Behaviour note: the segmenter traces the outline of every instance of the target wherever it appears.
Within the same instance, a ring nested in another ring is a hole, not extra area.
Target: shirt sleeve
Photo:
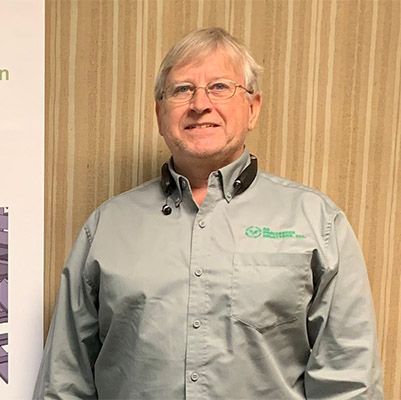
[[[366,268],[359,245],[350,225],[341,211],[329,225],[326,234],[326,253],[314,267],[315,295],[309,311],[308,324],[311,352],[305,375],[305,390],[306,398],[319,400],[332,399],[340,400],[353,399],[383,399],[380,362],[378,357],[376,341],[376,329],[370,288]]]
[[[33,399],[97,399],[93,375],[94,364],[100,349],[100,342],[98,338],[97,294],[85,271],[91,240],[90,229],[86,225],[80,233],[74,245],[62,274],[61,282],[58,299],[45,346],[43,358],[33,395]]]

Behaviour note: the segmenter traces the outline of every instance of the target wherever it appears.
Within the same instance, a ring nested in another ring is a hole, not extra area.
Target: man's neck
[[[174,160],[174,168],[176,172],[186,177],[190,183],[192,194],[195,201],[200,206],[204,200],[207,194],[208,186],[208,178],[211,172],[215,171],[218,167],[216,168],[208,162],[205,162],[205,160],[194,160],[187,162],[180,160],[178,162]]]
[[[179,158],[173,157],[174,167],[176,172],[186,177],[190,184],[193,197],[197,204],[200,206],[206,197],[208,188],[208,178],[211,173],[229,164],[234,160],[215,159]]]

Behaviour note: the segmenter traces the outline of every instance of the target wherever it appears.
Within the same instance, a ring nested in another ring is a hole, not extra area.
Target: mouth
[[[184,129],[189,130],[195,129],[212,128],[218,127],[221,125],[214,123],[210,122],[206,122],[204,123],[195,123],[186,125]]]

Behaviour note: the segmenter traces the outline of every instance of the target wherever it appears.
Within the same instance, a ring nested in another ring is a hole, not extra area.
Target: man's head
[[[156,110],[160,133],[164,138],[173,155],[174,161],[200,159],[212,161],[222,166],[236,159],[242,152],[247,131],[253,128],[257,120],[261,103],[258,82],[258,75],[261,69],[243,45],[221,28],[209,28],[192,32],[181,40],[168,52],[161,65],[155,86]]]

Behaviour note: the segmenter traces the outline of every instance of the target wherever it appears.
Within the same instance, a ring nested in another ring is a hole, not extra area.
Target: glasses
[[[222,102],[229,99],[235,95],[237,88],[241,88],[251,95],[255,91],[250,90],[239,84],[230,80],[220,79],[209,83],[205,86],[196,86],[187,82],[182,82],[169,85],[162,93],[162,97],[161,98],[173,103],[185,103],[190,101],[194,96],[197,90],[201,88],[205,90],[206,94],[211,102],[215,103]]]

